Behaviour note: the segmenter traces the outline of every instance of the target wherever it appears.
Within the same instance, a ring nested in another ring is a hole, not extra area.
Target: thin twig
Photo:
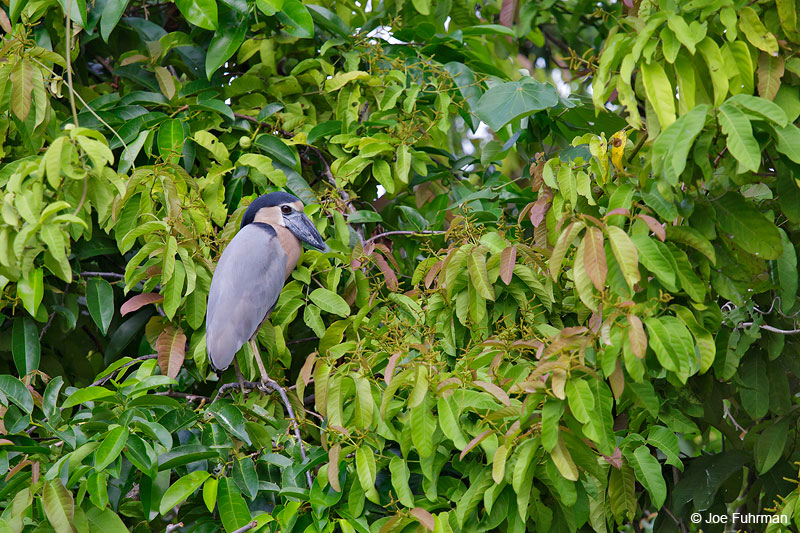
[[[641,133],[639,138],[632,151],[626,161],[630,164],[631,163],[646,141],[647,137],[644,133]]]
[[[122,365],[118,368],[108,375],[101,378],[93,383],[92,382],[92,386],[101,386],[111,379],[117,376],[120,371],[139,362],[152,359],[155,359],[159,356],[156,354],[149,354],[142,356],[138,357]]]
[[[114,279],[124,279],[124,274],[109,272],[85,271],[80,273],[80,277],[89,277],[96,276]]]
[[[70,105],[75,127],[79,126],[78,116],[75,101],[75,92],[73,84],[71,55],[72,37],[71,14],[72,0],[68,0],[66,16],[66,53],[67,71],[68,85],[70,100]]]
[[[377,239],[388,236],[395,235],[426,235],[445,234],[447,231],[439,230],[422,230],[416,231],[398,230],[386,232],[373,236],[366,240],[364,244],[367,244]]]
[[[715,158],[713,163],[713,167],[716,168],[719,162],[722,157],[727,151],[727,146],[725,146],[719,153]]]
[[[320,337],[314,336],[310,337],[308,337],[297,339],[291,340],[286,342],[286,345],[291,345],[296,344],[313,341],[318,339]]]
[[[800,334],[800,329],[785,330],[777,328],[767,325],[759,325],[760,329],[780,334],[790,335],[793,334]],[[753,325],[753,322],[745,322],[739,323],[736,327],[739,329],[747,328]]]
[[[235,533],[244,533],[256,527],[258,523],[255,519],[249,523],[234,531],[232,532]]]
[[[54,310],[50,315],[47,322],[43,328],[39,335],[40,342],[44,335],[51,325],[54,319],[56,313]]]
[[[161,395],[169,397],[185,399],[188,402],[211,402],[210,398],[200,395],[191,394],[175,391],[164,391],[155,393],[157,395]]]

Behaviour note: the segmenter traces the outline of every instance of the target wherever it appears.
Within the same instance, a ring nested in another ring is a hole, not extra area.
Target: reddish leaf
[[[665,241],[666,235],[665,229],[663,224],[659,223],[656,219],[648,215],[639,214],[638,217],[644,221],[650,230],[657,237],[663,242]]]
[[[599,292],[604,289],[608,271],[605,252],[603,242],[604,241],[602,232],[599,228],[593,227],[589,227],[584,238],[584,255],[583,260],[586,273]]]
[[[312,369],[313,369],[316,358],[316,352],[311,352],[308,356],[300,372],[300,377],[302,378],[305,385],[309,384],[311,380]]]
[[[544,195],[541,195],[534,203],[530,211],[530,220],[534,227],[538,227],[544,219],[551,205],[551,199]]]
[[[383,256],[379,253],[375,253],[371,256],[373,257],[384,276],[387,287],[392,291],[397,291],[399,287],[399,283],[396,275]]]
[[[644,357],[647,349],[647,339],[641,319],[637,316],[632,314],[628,314],[627,317],[631,327],[628,333],[631,351],[640,359]]]
[[[521,224],[524,219],[527,218],[530,211],[535,202],[530,202],[521,210],[519,215],[518,218],[518,223],[520,223]]]
[[[411,510],[411,515],[415,517],[428,531],[433,531],[435,526],[435,520],[432,514],[425,510],[419,507],[415,507],[415,508]]]
[[[425,284],[426,288],[430,288],[435,280],[437,275],[440,271],[443,265],[443,261],[437,261],[431,268],[426,275],[425,280]]]
[[[185,351],[186,337],[180,328],[176,329],[172,326],[167,326],[159,336],[156,345],[158,356],[157,360],[162,374],[174,379],[178,374],[185,358]]]
[[[517,249],[515,244],[506,248],[502,251],[500,265],[500,277],[506,285],[510,285],[513,275],[513,270],[516,263],[516,253]]]
[[[761,52],[758,59],[758,67],[757,71],[758,77],[758,84],[757,84],[759,96],[769,100],[773,100],[779,89],[781,84],[781,78],[783,77],[785,69],[785,64],[782,56],[772,56],[764,52]]]
[[[328,454],[329,461],[327,474],[328,476],[328,480],[332,488],[337,492],[341,492],[341,487],[339,481],[339,459],[341,451],[341,445],[337,443],[330,448]]]
[[[507,393],[503,389],[496,385],[492,383],[481,381],[474,381],[473,384],[493,396],[505,406],[510,406],[510,399]]]
[[[611,465],[618,469],[621,469],[623,465],[621,451],[619,447],[616,447],[614,451],[612,456],[603,455],[604,459]]]
[[[387,385],[389,385],[391,381],[397,362],[402,353],[398,352],[389,357],[387,365],[384,371],[384,380]]]
[[[628,209],[624,208],[617,208],[610,211],[605,214],[605,217],[607,217],[615,215],[624,215],[628,216],[630,215],[630,211]]]
[[[500,12],[500,16],[499,19],[501,24],[505,26],[510,28],[513,24],[516,12],[516,0],[503,0]]]
[[[135,311],[146,305],[153,303],[159,303],[163,301],[163,295],[155,293],[143,293],[134,296],[126,301],[120,308],[120,312],[122,316]]]
[[[543,183],[543,171],[545,164],[545,160],[539,160],[538,162],[532,163],[530,167],[531,181],[531,188],[533,192],[537,191],[542,187]]]
[[[486,430],[472,439],[462,451],[460,455],[460,460],[463,460],[467,453],[492,433],[492,430]]]

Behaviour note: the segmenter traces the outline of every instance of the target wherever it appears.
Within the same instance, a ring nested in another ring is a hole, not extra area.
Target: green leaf
[[[6,398],[18,406],[25,412],[29,414],[33,411],[34,403],[32,395],[26,386],[18,378],[8,375],[0,375],[0,391],[4,396],[0,396],[0,400],[2,400],[4,405],[8,406]]]
[[[162,515],[166,515],[172,508],[186,500],[190,496],[211,476],[207,471],[196,471],[183,476],[167,489],[160,502],[159,511]]]
[[[92,401],[113,396],[116,395],[114,391],[98,386],[91,386],[86,388],[77,390],[70,395],[61,406],[62,410],[73,406]]]
[[[666,236],[668,240],[684,244],[696,249],[703,254],[710,260],[712,264],[716,264],[716,258],[714,248],[710,242],[695,229],[687,226],[673,226],[668,224],[665,228]]]
[[[219,480],[215,478],[208,478],[203,487],[203,500],[210,513],[213,513],[216,506]]]
[[[375,403],[371,391],[370,381],[360,373],[352,373],[351,375],[355,384],[356,394],[354,410],[354,422],[356,426],[361,429],[369,429],[372,425],[373,415]]]
[[[776,149],[794,162],[800,164],[800,128],[792,124],[782,127],[772,124],[772,128],[776,141]]]
[[[786,443],[790,426],[788,419],[782,419],[776,423],[772,423],[759,435],[758,440],[755,445],[755,455],[756,467],[759,474],[764,474],[770,470],[778,461],[782,457]]]
[[[794,246],[783,229],[779,229],[783,248],[782,253],[776,264],[779,283],[779,292],[781,299],[781,309],[786,313],[794,307],[797,296],[798,286],[797,263],[797,254]]]
[[[60,392],[64,382],[63,378],[60,376],[56,376],[48,383],[44,393],[42,396],[42,410],[46,417],[52,421],[58,416],[59,410],[57,405]]]
[[[785,111],[777,104],[764,98],[743,94],[738,94],[729,98],[727,102],[741,108],[745,111],[755,115],[760,118],[768,121],[782,128],[786,126],[788,121]]]
[[[104,533],[129,533],[129,531],[122,521],[118,514],[109,508],[101,509],[93,507],[86,511],[86,516],[90,525],[91,531],[100,531]]]
[[[549,266],[550,273],[554,281],[557,281],[558,277],[561,273],[561,269],[564,258],[570,246],[583,228],[585,228],[585,222],[579,220],[571,223],[563,230],[558,239],[551,255]]]
[[[698,50],[704,58],[710,75],[714,94],[714,105],[719,106],[724,102],[729,90],[729,83],[728,76],[724,69],[725,64],[719,47],[711,37],[706,37],[698,44]]]
[[[92,278],[87,281],[86,296],[87,306],[93,320],[104,335],[107,333],[109,326],[114,314],[114,299],[113,288],[105,279],[99,278]]]
[[[101,17],[100,26],[100,33],[103,40],[107,43],[110,34],[119,22],[128,5],[128,0],[107,0]]]
[[[404,184],[408,184],[408,178],[411,166],[411,158],[409,148],[406,144],[402,144],[398,149],[394,167],[397,178]]]
[[[174,262],[174,255],[169,255],[170,250],[167,249],[167,254],[174,263],[174,271],[171,277],[162,288],[162,292],[164,297],[163,306],[163,311],[167,318],[171,320],[174,316],[181,302],[186,274],[185,269],[182,262]]]
[[[771,55],[777,55],[778,51],[778,44],[774,35],[768,31],[762,22],[760,17],[753,8],[746,6],[738,9],[739,19],[739,27],[742,31],[749,42],[757,48]]]
[[[314,35],[314,26],[312,17],[307,8],[298,0],[284,0],[282,9],[277,14],[278,20],[284,25],[283,29],[292,36],[300,38],[312,38]]]
[[[220,425],[229,433],[249,445],[251,444],[250,439],[244,428],[246,420],[239,409],[236,406],[225,400],[217,400],[206,410],[212,414]]]
[[[350,308],[346,301],[340,296],[332,291],[324,288],[316,288],[309,296],[310,300],[324,311],[343,317],[346,317],[350,315]]]
[[[235,484],[228,477],[223,477],[219,479],[217,494],[217,503],[222,524],[227,533],[232,533],[250,522],[252,518],[246,503]]]
[[[174,447],[169,451],[158,456],[158,471],[162,472],[168,470],[181,466],[205,459],[219,457],[219,452],[207,446],[196,444],[191,444]]]
[[[586,381],[582,379],[571,379],[567,382],[565,390],[569,406],[572,413],[579,422],[583,423],[587,423],[594,414],[595,406],[594,398]]]
[[[43,278],[43,271],[40,267],[29,272],[27,276],[20,279],[17,284],[17,295],[22,301],[24,307],[32,317],[36,317],[40,305],[42,301],[44,291]]]
[[[391,482],[399,500],[404,506],[411,508],[415,506],[414,498],[408,483],[410,475],[410,472],[406,463],[402,458],[393,455],[389,464],[389,468],[391,475]]]
[[[216,0],[176,0],[176,4],[179,10],[189,23],[208,30],[218,30],[218,13]]]
[[[435,451],[433,438],[437,425],[437,421],[432,412],[429,400],[426,396],[426,400],[411,409],[410,417],[411,431],[411,439],[417,452],[421,458],[426,458],[431,456]]]
[[[678,292],[678,287],[676,278],[677,264],[668,249],[666,245],[648,236],[639,234],[631,238],[636,247],[639,260],[666,288],[672,292]]]
[[[430,15],[431,4],[431,0],[411,0],[414,7],[420,14],[425,16]]]
[[[467,440],[462,431],[457,418],[458,411],[453,406],[453,402],[443,396],[439,396],[437,400],[437,411],[439,423],[444,435],[452,441],[457,449],[462,450],[467,446]]]
[[[667,331],[662,322],[657,318],[647,318],[645,322],[648,334],[649,344],[655,353],[661,366],[670,371],[678,373],[680,366],[680,361]]]
[[[128,429],[124,426],[118,426],[109,432],[95,452],[95,462],[94,466],[97,471],[101,471],[117,459],[125,446],[128,436]]]
[[[38,370],[41,350],[39,338],[39,331],[34,321],[26,316],[15,318],[13,323],[11,345],[14,363],[20,376],[25,376],[34,370]]]
[[[32,63],[25,58],[16,62],[10,73],[11,89],[11,109],[16,117],[21,121],[25,120],[31,108],[33,87],[34,67]]]
[[[679,457],[680,452],[678,436],[674,432],[663,426],[651,426],[648,433],[647,442],[662,451],[666,456],[666,463],[677,467],[682,470],[683,464]]]
[[[157,141],[159,153],[163,160],[167,161],[173,158],[180,157],[186,137],[183,120],[173,119],[163,122],[158,129]]]
[[[679,118],[660,133],[653,145],[652,154],[654,171],[658,174],[662,174],[675,187],[678,183],[678,179],[685,169],[689,151],[694,143],[697,136],[704,127],[709,108],[709,106],[704,104],[694,108],[688,113]]]
[[[467,261],[468,271],[472,285],[476,290],[477,294],[482,298],[494,301],[495,297],[494,289],[489,281],[484,253],[474,248],[468,256]]]
[[[251,501],[254,500],[258,492],[258,477],[253,460],[249,457],[244,457],[240,459],[235,458],[232,473],[234,481],[239,488]]]
[[[342,129],[342,122],[338,120],[332,120],[315,125],[308,134],[306,142],[310,145],[320,139],[336,134],[341,133]],[[318,7],[317,5],[312,7]]]
[[[298,159],[295,151],[284,143],[280,138],[267,134],[261,134],[254,140],[254,145],[265,152],[275,161],[292,168],[298,168]]]
[[[643,445],[637,448],[631,455],[631,463],[637,478],[649,493],[653,505],[655,509],[660,509],[663,505],[666,498],[667,492],[666,484],[661,472],[661,467],[656,458],[652,456],[647,446]]]
[[[73,522],[74,510],[74,503],[72,494],[65,488],[60,479],[44,482],[42,497],[42,506],[46,516],[50,524],[57,533],[74,533],[74,526]]]
[[[206,56],[205,66],[207,78],[210,79],[219,68],[234,55],[244,41],[248,26],[247,20],[243,20],[236,26],[227,25],[225,26],[220,25],[210,43]]]
[[[673,88],[662,66],[657,62],[654,61],[650,63],[642,63],[640,67],[641,68],[642,78],[648,100],[657,114],[662,130],[666,128],[675,121],[675,100]]]
[[[94,471],[87,479],[87,492],[89,493],[91,502],[98,508],[105,509],[109,503],[108,490],[108,474],[105,472],[100,472]]]
[[[726,102],[718,109],[718,119],[723,132],[727,137],[727,148],[744,169],[754,172],[758,172],[761,162],[761,150],[753,134],[750,122],[746,115],[738,108]]]
[[[633,290],[634,285],[640,281],[640,275],[638,265],[638,254],[633,242],[624,230],[615,226],[607,226],[608,238],[615,258],[629,287]]]
[[[368,445],[364,443],[356,449],[355,456],[355,461],[358,478],[362,488],[365,492],[367,498],[374,503],[379,503],[380,499],[374,485],[377,473],[376,464],[373,449]]]
[[[739,193],[731,191],[712,203],[717,215],[716,220],[724,235],[747,252],[758,256],[764,259],[778,259],[782,253],[781,237],[777,227],[751,203],[744,199]]]
[[[478,102],[476,111],[480,119],[487,123],[492,130],[497,131],[513,120],[522,118],[536,112],[556,106],[558,102],[558,95],[554,87],[549,84],[537,82],[530,78],[525,78],[520,82],[507,82],[491,88],[483,94]]]

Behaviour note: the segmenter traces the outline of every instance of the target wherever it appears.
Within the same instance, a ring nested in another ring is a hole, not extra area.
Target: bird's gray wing
[[[224,370],[231,364],[236,353],[255,333],[277,301],[285,281],[286,255],[281,247],[274,229],[266,224],[249,224],[241,229],[223,252],[213,275],[207,306],[206,333],[207,350],[213,369]]]

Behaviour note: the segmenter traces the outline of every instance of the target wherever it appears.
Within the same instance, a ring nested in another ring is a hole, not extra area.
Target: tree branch
[[[125,278],[124,274],[109,272],[89,271],[85,271],[80,273],[80,277],[91,277],[96,276],[113,279],[123,279]]]
[[[366,244],[383,237],[394,235],[428,235],[445,234],[447,231],[439,230],[423,230],[415,231],[397,230],[395,231],[390,231],[386,232],[373,236],[366,240],[364,244]]]
[[[795,334],[800,334],[800,329],[786,330],[777,328],[767,325],[759,325],[760,329],[780,334],[790,335]],[[743,329],[752,326],[754,322],[744,322],[737,325],[736,326],[737,329]]]

